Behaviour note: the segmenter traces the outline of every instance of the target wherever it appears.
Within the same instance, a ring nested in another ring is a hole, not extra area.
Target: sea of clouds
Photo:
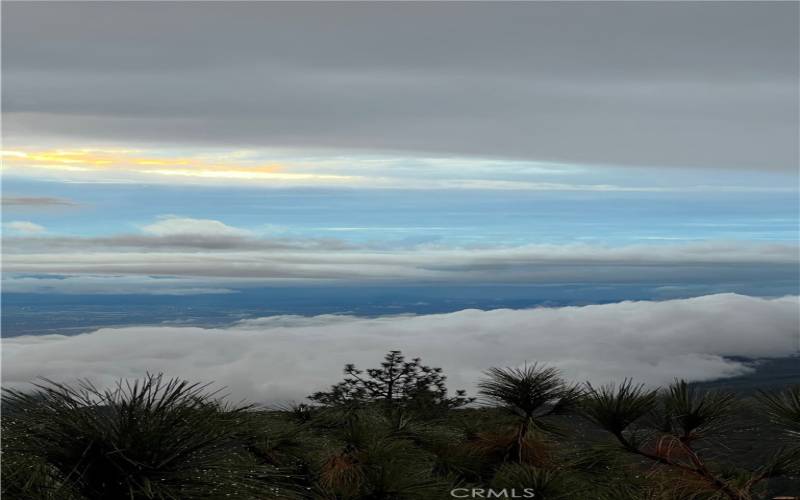
[[[766,299],[733,294],[720,294],[680,300],[623,302],[614,304],[516,310],[466,310],[445,314],[389,316],[370,318],[338,315],[269,317],[247,320],[222,328],[163,326],[108,328],[73,336],[56,335],[12,337],[3,340],[3,385],[22,388],[40,376],[60,381],[88,379],[103,387],[121,377],[139,377],[148,371],[226,386],[232,398],[263,402],[298,400],[339,380],[344,363],[355,363],[362,368],[377,366],[384,352],[398,348],[410,357],[421,356],[426,364],[444,367],[451,389],[463,388],[472,393],[485,368],[541,362],[560,368],[569,379],[600,383],[630,377],[649,384],[663,384],[677,377],[699,380],[736,376],[752,370],[749,364],[729,357],[768,358],[797,354],[800,337],[799,297]]]

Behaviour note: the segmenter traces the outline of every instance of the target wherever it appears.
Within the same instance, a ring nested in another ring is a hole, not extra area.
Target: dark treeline
[[[208,386],[154,375],[101,390],[86,382],[72,386],[46,381],[31,392],[5,390],[3,398],[2,443],[2,493],[4,499],[66,500],[151,499],[403,499],[506,498],[630,500],[748,500],[800,493],[800,385],[745,398],[721,391],[706,391],[680,380],[658,390],[628,382],[603,386],[567,383],[555,369],[538,365],[486,371],[474,399],[461,391],[449,394],[443,372],[392,350],[377,368],[362,370],[348,364],[343,381],[308,397],[310,402],[276,409],[229,404]]]

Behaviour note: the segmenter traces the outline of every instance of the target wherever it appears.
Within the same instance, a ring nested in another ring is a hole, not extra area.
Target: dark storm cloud
[[[3,18],[3,99],[7,137],[20,141],[45,135],[137,142],[193,143],[197,145],[301,147],[493,156],[594,163],[794,169],[798,163],[798,4],[789,2],[603,3],[148,3],[6,3]]]

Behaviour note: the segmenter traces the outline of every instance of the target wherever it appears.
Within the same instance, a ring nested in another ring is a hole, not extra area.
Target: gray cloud
[[[81,251],[111,249],[119,251],[130,250],[149,252],[183,250],[193,251],[214,250],[224,251],[261,250],[343,250],[351,247],[345,243],[332,239],[316,239],[300,240],[285,238],[262,239],[251,237],[222,234],[217,235],[188,233],[157,236],[153,235],[125,234],[103,237],[8,237],[4,240],[9,244],[5,252],[11,254],[32,252]]]
[[[194,295],[239,293],[229,287],[233,280],[218,281],[165,276],[123,275],[100,275],[6,274],[2,281],[3,293],[86,294],[139,294],[162,295]]]
[[[386,4],[303,3],[6,3],[3,19],[3,103],[7,137],[23,142],[39,135],[138,142],[193,143],[197,145],[260,146],[423,152],[595,163],[795,169],[798,164],[798,48],[797,4],[792,2],[600,3],[404,3]]]
[[[259,250],[264,251],[287,250],[344,250],[352,247],[343,242],[333,239],[321,239],[259,238],[250,231],[228,225],[214,219],[198,219],[173,215],[164,215],[156,218],[155,222],[141,227],[142,234],[125,234],[95,237],[58,236],[42,237],[31,236],[5,238],[7,253],[18,254],[61,252],[70,251],[82,253],[92,250],[98,251],[115,250],[121,251],[132,250],[143,252],[166,251],[236,251]]]
[[[797,275],[797,246],[785,244],[761,244],[737,242],[703,242],[687,244],[611,247],[592,245],[528,245],[504,248],[453,248],[423,245],[407,249],[379,249],[367,247],[349,247],[339,241],[262,239],[220,235],[189,235],[159,236],[132,235],[92,238],[57,237],[5,237],[3,265],[6,272],[33,273],[130,275],[163,275],[191,277],[272,280],[388,280],[564,283],[569,282],[690,282],[694,283],[745,282],[752,280],[790,280]]]
[[[52,207],[73,207],[79,204],[65,198],[49,197],[31,197],[9,196],[2,196],[2,206],[12,208],[17,207],[34,208],[41,207],[45,208]]]
[[[50,235],[4,236],[3,268],[7,273],[75,275],[168,276],[222,280],[284,280],[506,282],[562,283],[567,282],[612,282],[713,283],[770,280],[786,281],[797,276],[798,248],[793,244],[707,241],[676,244],[609,246],[582,244],[532,244],[509,247],[456,247],[422,243],[417,245],[355,244],[335,239],[290,238],[261,235],[214,220],[165,215],[142,227],[142,233],[89,237]],[[12,277],[6,284],[14,289],[25,285]],[[52,290],[63,289],[68,284],[56,281],[51,286]],[[73,280],[68,291],[78,290]],[[204,284],[194,284],[193,288],[209,288]]]
[[[104,386],[118,377],[138,377],[149,371],[227,385],[235,399],[244,397],[259,401],[298,399],[335,381],[347,361],[372,367],[388,349],[401,349],[431,364],[444,367],[451,387],[473,390],[482,370],[492,366],[514,366],[537,361],[550,363],[564,370],[571,379],[598,382],[633,377],[638,381],[659,385],[678,377],[701,380],[739,375],[750,370],[745,364],[725,356],[776,357],[796,354],[798,346],[798,298],[767,299],[729,294],[660,302],[623,302],[618,304],[526,310],[465,310],[448,314],[371,318],[340,316],[294,317],[286,316],[244,321],[229,328],[145,327],[106,329],[74,336],[50,335],[3,338],[3,385],[22,386],[39,376],[63,380],[86,378]]]

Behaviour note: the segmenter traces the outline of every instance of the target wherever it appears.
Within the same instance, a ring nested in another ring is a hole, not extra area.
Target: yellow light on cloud
[[[245,182],[249,181],[282,184],[360,184],[365,181],[363,177],[305,171],[297,172],[287,171],[288,166],[256,160],[252,151],[231,151],[211,156],[173,156],[162,152],[127,149],[75,148],[76,149],[8,150],[0,151],[4,169],[22,169],[30,174],[29,169],[53,172],[74,173],[81,175],[102,174],[104,180],[115,174],[126,178],[144,176],[155,178],[179,177],[187,179],[233,181]]]

